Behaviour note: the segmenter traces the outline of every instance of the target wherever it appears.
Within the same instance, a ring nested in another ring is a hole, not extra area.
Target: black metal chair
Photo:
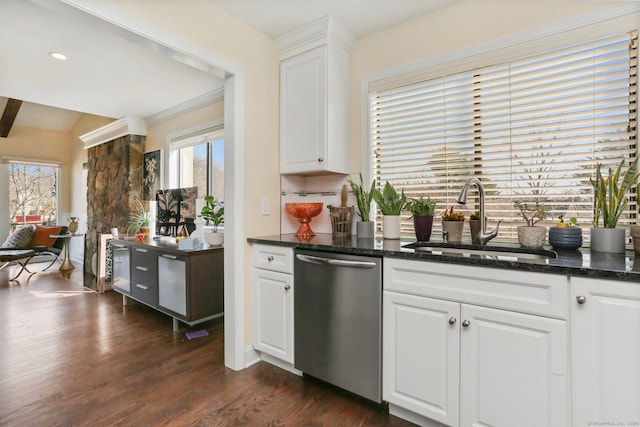
[[[5,262],[0,268],[0,270],[11,264],[17,264],[21,266],[20,271],[10,280],[14,280],[25,270],[31,274],[35,274],[27,266],[36,257],[45,255],[52,256],[53,260],[43,269],[39,271],[45,271],[55,264],[64,248],[65,242],[63,238],[57,238],[51,246],[32,246],[24,247],[0,248],[0,262]],[[67,226],[61,226],[59,234],[62,235],[68,232]],[[29,256],[25,255],[26,251],[31,251],[34,253]],[[11,254],[11,252],[18,252],[18,254]]]

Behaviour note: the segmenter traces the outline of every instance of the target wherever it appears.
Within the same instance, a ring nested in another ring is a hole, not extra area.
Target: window
[[[224,200],[224,134],[221,126],[217,126],[188,132],[184,135],[170,138],[170,186],[175,187],[198,187],[198,198],[202,198],[207,195],[213,195],[216,200]]]
[[[465,181],[472,176],[480,178],[485,190],[485,206],[490,228],[498,220],[503,220],[498,238],[515,239],[515,227],[524,223],[513,206],[515,201],[540,202],[550,208],[550,218],[577,216],[582,227],[588,229],[592,220],[592,189],[589,180],[599,162],[605,168],[617,166],[621,159],[634,160],[637,155],[637,54],[638,34],[634,32],[571,45],[520,59],[418,82],[370,90],[370,140],[372,152],[372,172],[380,189],[388,181],[409,197],[427,195],[438,201],[440,210],[456,204],[457,196]],[[620,221],[621,225],[635,222],[635,197],[632,193],[632,201]],[[411,223],[405,218],[402,232],[412,232]],[[469,197],[466,214],[472,213],[475,201]]]
[[[12,228],[18,225],[31,224],[56,224],[58,204],[57,200],[58,186],[58,167],[16,163],[12,162],[8,165],[9,171],[9,209],[10,221]]]

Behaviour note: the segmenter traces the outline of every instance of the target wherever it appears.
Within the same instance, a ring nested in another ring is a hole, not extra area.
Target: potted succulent
[[[429,241],[431,236],[434,214],[437,201],[432,201],[428,195],[425,200],[422,195],[419,199],[411,198],[407,201],[406,208],[412,215],[415,235],[418,241]]]
[[[616,228],[617,223],[628,202],[627,194],[636,183],[638,177],[637,166],[637,160],[630,162],[624,171],[624,158],[615,170],[609,168],[607,177],[602,177],[601,164],[597,165],[595,178],[589,178],[594,191],[593,214],[593,226],[590,230],[590,247],[594,252],[625,253],[625,230]],[[604,227],[600,229],[599,224],[601,216]]]
[[[544,245],[546,238],[546,227],[536,226],[537,223],[545,219],[548,211],[546,207],[537,201],[534,203],[530,203],[515,201],[514,203],[515,207],[519,210],[521,215],[526,222],[526,226],[518,226],[517,229],[518,240],[521,246],[532,248],[540,248]]]
[[[208,225],[212,225],[213,227],[212,231],[206,235],[207,243],[211,246],[219,246],[223,244],[224,240],[224,235],[222,232],[218,232],[218,227],[224,223],[224,206],[222,201],[216,201],[213,196],[209,195],[204,197],[204,204],[199,215],[197,216],[204,218]]]
[[[400,228],[401,220],[400,214],[405,207],[407,201],[403,189],[399,195],[394,187],[387,181],[382,192],[378,189],[374,189],[373,194],[373,198],[383,214],[383,238],[388,239],[399,239],[401,232]]]
[[[564,215],[561,214],[556,225],[549,228],[549,242],[554,249],[570,249],[574,250],[580,248],[582,245],[583,240],[582,235],[582,228],[578,227],[577,219],[573,216],[566,221],[564,219]]]
[[[127,229],[127,234],[135,234],[138,239],[142,240],[148,237],[149,233],[150,217],[149,212],[145,211],[144,207],[141,201],[137,199],[133,199],[133,206],[129,218],[129,225]]]
[[[375,180],[372,180],[369,191],[365,191],[362,174],[359,175],[360,183],[358,184],[349,178],[348,181],[354,194],[358,208],[357,213],[361,220],[356,222],[356,234],[357,238],[373,238],[375,234],[375,223],[370,220],[370,215],[371,203],[373,199],[373,195],[375,190]]]
[[[450,243],[460,243],[462,239],[462,235],[465,218],[465,214],[461,212],[455,212],[453,205],[449,209],[444,211],[441,216],[442,220],[443,240],[446,232],[446,241]]]

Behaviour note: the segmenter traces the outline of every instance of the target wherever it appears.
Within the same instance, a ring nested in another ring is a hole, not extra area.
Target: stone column
[[[88,149],[87,204],[87,232],[85,238],[84,263],[84,286],[97,290],[98,254],[99,235],[103,233],[110,233],[111,228],[117,227],[122,233],[126,232],[133,199],[142,200],[143,156],[145,145],[145,137],[137,135],[127,135]]]

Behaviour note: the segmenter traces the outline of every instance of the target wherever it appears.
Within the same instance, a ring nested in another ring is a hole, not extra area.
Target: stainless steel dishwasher
[[[297,250],[294,263],[295,290],[294,295],[295,342],[294,347],[295,367],[308,375],[322,380],[378,403],[381,402],[381,335],[382,269],[381,258],[347,255],[316,251]]]

